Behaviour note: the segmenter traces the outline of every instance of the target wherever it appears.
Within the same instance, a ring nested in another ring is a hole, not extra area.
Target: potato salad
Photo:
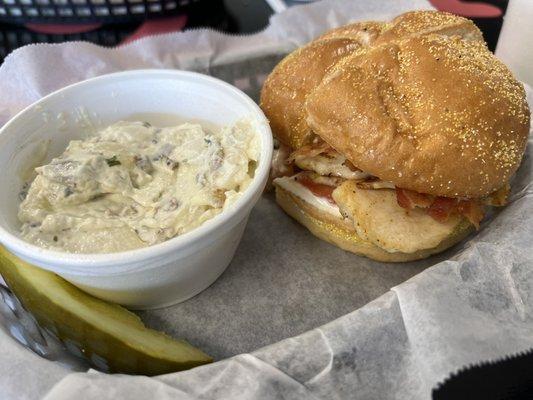
[[[64,153],[46,165],[36,168],[37,176],[23,193],[18,216],[22,224],[21,234],[24,239],[41,247],[77,253],[103,253],[123,251],[153,245],[194,229],[229,207],[246,189],[253,178],[259,155],[259,141],[251,123],[244,121],[213,131],[206,130],[200,124],[188,123],[173,127],[157,128],[145,122],[122,122],[110,126],[85,140],[72,140]]]

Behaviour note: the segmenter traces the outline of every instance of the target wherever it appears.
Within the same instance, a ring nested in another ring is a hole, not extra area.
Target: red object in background
[[[502,16],[502,10],[496,6],[485,2],[467,2],[459,0],[430,0],[430,1],[434,7],[441,11],[445,11],[462,16],[473,18],[497,18]]]
[[[180,31],[185,27],[188,19],[186,15],[181,15],[176,17],[160,18],[146,21],[139,26],[129,37],[124,40],[121,44],[126,44],[141,38],[152,35],[168,33]]]
[[[34,32],[46,34],[71,34],[84,33],[95,30],[101,27],[103,25],[99,23],[94,23],[92,24],[25,24],[26,28]]]
[[[126,44],[141,38],[152,35],[168,33],[180,31],[185,27],[188,19],[186,15],[174,16],[176,17],[160,18],[145,21],[128,37],[120,44]],[[90,32],[102,27],[102,24],[97,23],[95,24],[25,24],[26,28],[34,32],[46,34],[73,34]]]

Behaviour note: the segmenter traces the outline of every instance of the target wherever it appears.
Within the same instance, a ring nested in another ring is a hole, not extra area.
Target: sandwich
[[[447,249],[478,228],[490,206],[505,206],[510,188],[510,180],[522,161],[529,131],[530,115],[523,86],[488,49],[478,28],[470,20],[441,12],[422,11],[403,14],[388,23],[374,22],[356,23],[332,30],[292,53],[280,62],[266,80],[261,93],[261,106],[270,122],[277,143],[272,170],[277,201],[284,211],[320,238],[351,252],[384,262],[403,262],[424,258]]]

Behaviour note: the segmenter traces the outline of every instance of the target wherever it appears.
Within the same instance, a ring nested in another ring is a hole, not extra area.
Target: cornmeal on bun
[[[261,105],[279,142],[273,170],[277,201],[283,209],[317,236],[342,248],[380,261],[399,262],[423,258],[452,246],[478,227],[488,206],[502,206],[506,202],[510,179],[520,164],[527,141],[530,114],[523,87],[505,66],[488,50],[479,30],[467,19],[440,12],[422,11],[403,14],[389,23],[369,22],[354,24],[332,30],[282,60],[265,82],[261,96]]]

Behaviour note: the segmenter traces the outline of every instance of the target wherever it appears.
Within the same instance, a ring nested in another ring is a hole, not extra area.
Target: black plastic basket
[[[185,11],[202,0],[0,0],[0,21],[14,23],[51,23],[56,24],[97,23],[131,22],[145,19],[151,17],[174,15]]]

